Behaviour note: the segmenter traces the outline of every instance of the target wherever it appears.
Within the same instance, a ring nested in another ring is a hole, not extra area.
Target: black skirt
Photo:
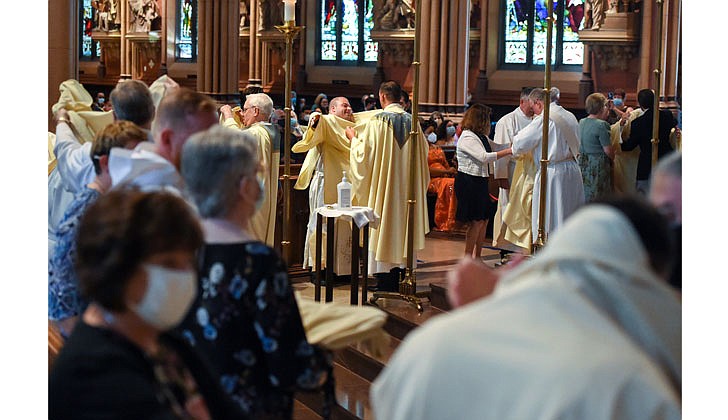
[[[489,220],[496,209],[496,203],[491,200],[488,190],[488,178],[475,176],[458,171],[455,178],[454,187],[457,203],[456,220],[463,223],[474,221]]]

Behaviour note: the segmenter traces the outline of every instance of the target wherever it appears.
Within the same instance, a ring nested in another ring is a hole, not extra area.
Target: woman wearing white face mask
[[[202,220],[205,243],[200,252],[197,267],[200,280],[197,297],[188,314],[178,329],[200,353],[204,353],[219,375],[219,381],[244,412],[254,418],[292,418],[293,391],[317,389],[323,382],[332,366],[328,354],[308,343],[284,262],[273,249],[254,239],[248,231],[250,220],[262,198],[262,192],[256,177],[259,165],[255,140],[245,133],[217,126],[190,137],[183,148],[181,170],[189,194],[195,201]]]
[[[202,242],[200,227],[191,208],[178,196],[164,192],[142,192],[135,190],[117,190],[100,197],[84,214],[78,229],[76,270],[81,291],[90,303],[55,361],[49,377],[49,419],[133,418],[194,419],[241,418],[242,414],[221,388],[197,353],[181,339],[166,333],[180,322],[195,297],[197,282],[193,264],[195,252]]]

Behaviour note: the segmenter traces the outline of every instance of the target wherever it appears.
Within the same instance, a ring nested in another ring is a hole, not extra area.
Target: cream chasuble
[[[636,185],[637,165],[640,152],[639,148],[629,151],[621,151],[621,145],[622,139],[628,139],[630,134],[632,121],[643,114],[642,110],[639,108],[631,112],[625,125],[621,127],[618,121],[612,125],[610,129],[611,139],[611,144],[615,151],[615,157],[613,163],[613,184],[616,193],[636,193]]]
[[[427,159],[427,143],[421,131],[414,144],[408,136],[411,129],[412,117],[398,104],[391,104],[373,116],[362,132],[352,139],[350,161],[353,205],[372,207],[376,213],[381,216],[381,222],[378,228],[370,230],[370,273],[376,273],[386,265],[400,265],[405,262],[407,238],[407,201],[412,152],[411,148],[415,146],[414,170],[416,203],[415,207],[414,250],[424,249],[425,235],[429,230],[425,195],[430,180]]]
[[[337,203],[337,185],[341,180],[344,170],[349,174],[350,143],[345,133],[346,127],[354,127],[358,134],[362,132],[368,120],[380,110],[354,113],[354,123],[331,114],[321,116],[316,127],[309,126],[302,139],[291,148],[294,153],[307,152],[294,188],[300,190],[309,189],[309,201],[310,213],[304,250],[303,267],[315,267],[315,236],[316,220],[315,209],[326,204]],[[350,274],[351,229],[346,221],[339,221],[336,229],[337,233],[335,241],[336,257],[335,273],[339,275]],[[322,244],[326,244],[326,226],[323,226]],[[322,267],[326,266],[326,253],[322,257]]]
[[[277,127],[265,122],[258,122],[242,130],[246,133],[251,135],[257,140],[258,148],[258,156],[263,169],[258,174],[258,178],[262,183],[264,194],[263,205],[256,212],[251,219],[249,228],[252,235],[259,240],[271,247],[275,247],[275,231],[277,208],[277,201],[279,178],[280,150],[280,135]],[[238,128],[239,126],[233,118],[228,118],[222,122],[223,127]]]
[[[531,214],[532,208],[532,197],[535,177],[538,167],[533,159],[532,153],[529,152],[516,159],[516,165],[509,194],[509,202],[503,214],[503,220],[505,232],[504,237],[505,240],[517,246],[525,249],[526,254],[530,253],[531,244],[533,243]]]

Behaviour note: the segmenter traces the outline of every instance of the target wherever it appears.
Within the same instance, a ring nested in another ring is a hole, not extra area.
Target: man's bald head
[[[187,88],[179,88],[171,91],[160,101],[155,118],[152,124],[152,133],[155,142],[158,147],[158,153],[179,168],[180,159],[182,147],[188,138],[194,133],[205,130],[211,126],[218,123],[217,104],[208,96]]]
[[[341,118],[349,121],[354,122],[353,112],[350,103],[347,98],[343,97],[335,97],[330,101],[329,106],[329,113]]]

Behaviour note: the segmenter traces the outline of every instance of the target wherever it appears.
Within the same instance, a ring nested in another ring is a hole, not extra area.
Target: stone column
[[[591,58],[592,56],[591,49],[588,44],[584,44],[583,54],[582,77],[579,82],[579,104],[584,104],[588,95],[594,92],[594,84],[593,80],[591,76]]]
[[[481,5],[480,26],[479,30],[480,34],[479,47],[479,71],[476,83],[475,91],[473,93],[473,100],[483,102],[488,89],[487,65],[488,39],[488,16],[489,0],[481,0]]]
[[[79,52],[77,45],[79,34],[79,11],[75,0],[50,0],[48,4],[48,15],[55,17],[48,20],[48,132],[55,132],[55,125],[50,108],[59,100],[59,87],[62,82],[68,79],[78,79],[78,70],[77,65]]]
[[[663,38],[664,52],[662,63],[664,63],[662,68],[663,74],[662,95],[667,103],[669,108],[677,107],[676,100],[679,79],[678,64],[681,53],[681,29],[680,24],[682,16],[681,4],[681,0],[665,0],[664,9],[664,19],[663,24],[665,31]]]
[[[423,68],[420,81],[421,112],[426,113],[436,110],[457,114],[464,112],[467,92],[467,78],[469,55],[469,0],[424,0],[422,5],[423,15],[422,23],[420,55]]]
[[[199,42],[197,90],[209,95],[221,103],[237,103],[239,99],[238,83],[239,31],[239,0],[198,0],[198,8],[199,12],[198,25],[199,30],[198,37]]]

